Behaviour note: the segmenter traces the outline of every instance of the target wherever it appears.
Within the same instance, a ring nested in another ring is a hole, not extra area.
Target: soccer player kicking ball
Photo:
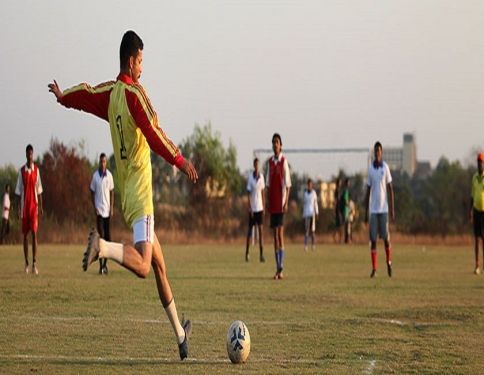
[[[63,106],[80,110],[93,114],[109,122],[110,130],[118,175],[123,214],[128,224],[132,227],[134,246],[106,241],[100,238],[96,230],[91,231],[83,261],[83,270],[87,270],[88,266],[99,258],[106,258],[114,260],[141,278],[146,278],[152,266],[155,275],[159,297],[174,330],[182,360],[188,356],[188,338],[191,333],[191,324],[189,320],[180,324],[173,296],[167,276],[167,271],[161,246],[154,232],[154,216],[152,190],[152,174],[150,156],[150,149],[184,172],[194,184],[199,177],[192,164],[182,156],[179,150],[167,137],[159,126],[157,116],[144,89],[139,83],[142,71],[143,51],[143,41],[134,31],[127,31],[122,38],[120,49],[120,72],[116,80],[104,83],[94,87],[84,83],[61,92],[56,80],[48,85],[49,89]]]
[[[266,180],[267,184],[269,211],[271,215],[270,220],[270,225],[273,230],[274,240],[274,247],[276,263],[276,272],[273,279],[283,279],[284,252],[283,221],[284,213],[287,211],[291,181],[289,168],[287,160],[282,153],[282,143],[281,136],[276,132],[272,138],[272,144],[274,155],[269,160]]]
[[[380,142],[376,142],[374,146],[374,160],[369,167],[368,174],[367,192],[365,199],[365,205],[366,209],[365,216],[365,222],[369,224],[369,233],[371,245],[371,251],[372,271],[370,277],[372,278],[376,276],[377,264],[377,237],[379,236],[383,239],[386,253],[387,271],[389,277],[392,277],[392,264],[390,239],[388,227],[388,212],[390,212],[391,219],[395,220],[394,203],[394,194],[392,184],[392,179],[388,165],[382,159],[382,146]],[[370,217],[367,215],[370,211]]]

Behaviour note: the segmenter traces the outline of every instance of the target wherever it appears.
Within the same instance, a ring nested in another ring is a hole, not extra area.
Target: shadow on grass
[[[227,365],[232,363],[227,359],[199,359],[191,358],[181,361],[176,359],[160,358],[113,358],[91,357],[74,357],[60,356],[56,357],[50,356],[31,356],[14,355],[10,356],[4,356],[0,357],[0,363],[4,365],[33,364],[68,365],[75,365],[84,366],[88,365],[105,366],[133,366],[156,365]]]

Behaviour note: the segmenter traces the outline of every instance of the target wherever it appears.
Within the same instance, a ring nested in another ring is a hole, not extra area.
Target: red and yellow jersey
[[[144,216],[153,214],[152,183],[152,175],[150,153],[150,149],[162,157],[171,164],[181,168],[185,161],[179,150],[168,138],[159,126],[157,115],[153,108],[145,91],[141,85],[134,83],[130,77],[124,74],[120,74],[115,81],[103,83],[95,87],[83,84],[65,90],[59,102],[68,108],[73,108],[93,114],[109,122],[113,148],[115,158],[123,212],[128,225],[132,226],[133,222]]]

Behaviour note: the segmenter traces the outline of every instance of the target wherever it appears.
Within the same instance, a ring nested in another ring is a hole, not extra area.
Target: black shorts
[[[473,218],[474,236],[484,238],[484,212],[473,209]]]
[[[282,227],[283,225],[283,223],[284,213],[274,213],[276,214],[271,214],[270,223],[270,227],[273,228]]]
[[[257,224],[258,225],[262,225],[262,212],[264,211],[258,211],[260,212],[256,212],[252,213],[252,215],[249,214],[249,229],[253,226]]]

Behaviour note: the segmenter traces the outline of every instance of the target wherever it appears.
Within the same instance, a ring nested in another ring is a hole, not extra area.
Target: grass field
[[[243,246],[167,246],[164,251],[180,317],[182,312],[194,322],[190,359],[181,364],[172,330],[157,297],[153,274],[146,281],[111,263],[108,277],[97,276],[97,265],[84,274],[81,269],[82,246],[52,246],[41,244],[39,260],[40,276],[23,274],[23,258],[20,246],[0,246],[0,373],[94,373],[228,374],[233,373],[256,374],[273,373],[304,374],[308,373],[361,374],[401,373],[472,374],[484,373],[484,276],[472,275],[472,250],[468,247],[394,246],[394,277],[390,280],[382,266],[376,279],[369,279],[370,264],[368,247],[320,245],[315,252],[304,253],[299,245],[287,246],[285,280],[272,281],[274,261],[267,251],[268,262],[261,264],[255,260],[255,247],[250,264],[243,261]],[[249,361],[243,365],[231,365],[226,356],[225,337],[230,321],[242,319],[250,330],[252,345]],[[379,263],[384,266],[384,251],[379,251]]]

